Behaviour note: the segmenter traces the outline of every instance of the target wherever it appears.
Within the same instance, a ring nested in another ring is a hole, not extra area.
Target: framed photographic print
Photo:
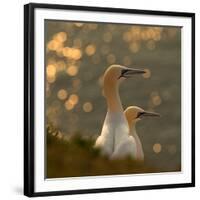
[[[195,185],[195,119],[195,79],[195,13],[153,11],[112,8],[41,4],[29,4],[24,6],[24,194],[28,196],[39,196],[121,191],[183,187],[190,187]]]

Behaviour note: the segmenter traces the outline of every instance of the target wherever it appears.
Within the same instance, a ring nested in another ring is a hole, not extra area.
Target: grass
[[[59,139],[58,134],[60,133],[50,125],[48,125],[47,128],[47,178],[75,177],[84,176],[109,175],[131,174],[140,173],[148,173],[161,172],[164,170],[150,166],[146,163],[136,162],[129,158],[128,157],[122,160],[110,160],[106,157],[101,155],[99,150],[93,148],[94,142],[96,142],[92,139],[86,139],[77,134],[71,137],[69,140]]]

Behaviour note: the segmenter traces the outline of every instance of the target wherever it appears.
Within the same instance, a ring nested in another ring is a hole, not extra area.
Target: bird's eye
[[[137,118],[138,118],[144,114],[144,112],[138,112],[136,119]]]
[[[121,75],[117,78],[120,79],[122,77],[126,77],[124,75],[130,70],[126,69],[122,69],[121,71]]]

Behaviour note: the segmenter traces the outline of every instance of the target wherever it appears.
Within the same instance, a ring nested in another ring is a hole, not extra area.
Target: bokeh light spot
[[[78,103],[79,99],[78,95],[74,94],[71,94],[68,101],[72,104],[75,105]]]
[[[62,50],[62,52],[63,56],[67,57],[67,58],[75,60],[79,60],[82,56],[82,54],[81,50],[76,48],[64,47]]]
[[[149,69],[145,69],[145,72],[147,73],[142,74],[143,77],[147,79],[151,77],[151,71]]]
[[[54,83],[56,79],[56,76],[51,77],[47,76],[47,79],[48,83]]]
[[[54,77],[56,74],[56,69],[55,65],[50,64],[50,65],[47,66],[46,71],[48,77]]]
[[[98,84],[101,86],[103,86],[104,77],[103,76],[104,75],[100,76],[98,80]]]
[[[62,43],[60,43],[60,42],[56,40],[52,40],[48,42],[47,46],[48,50],[53,51],[55,51],[61,48],[62,47]]]
[[[74,65],[69,66],[66,70],[67,74],[71,76],[73,76],[77,75],[78,71],[78,67]]]
[[[79,49],[74,48],[73,47],[72,52],[71,58],[75,60],[79,60],[82,56],[81,50]]]
[[[93,106],[91,102],[85,102],[83,105],[83,110],[86,112],[91,112],[93,110]]]
[[[137,42],[132,42],[129,47],[132,53],[137,53],[138,52],[140,48],[140,44]]]
[[[66,110],[72,110],[74,107],[74,105],[71,101],[67,100],[64,105],[65,105]]]
[[[157,96],[153,96],[152,100],[153,104],[157,106],[161,104],[162,101],[159,95],[155,95]]]
[[[133,40],[136,41],[140,40],[141,38],[141,28],[138,26],[132,26],[131,31]]]
[[[60,89],[57,94],[57,97],[61,100],[65,100],[66,99],[68,94],[66,90],[64,89]]]
[[[56,41],[61,43],[66,41],[67,39],[67,33],[65,32],[60,32],[56,34],[55,34],[53,38],[55,41],[56,39]]]
[[[77,27],[81,27],[85,24],[81,23],[75,23],[73,24]]]
[[[153,151],[158,154],[159,153],[161,152],[162,148],[161,144],[157,143],[153,145]]]
[[[96,50],[96,46],[93,44],[91,44],[87,46],[85,50],[86,54],[89,56],[91,56],[95,54]]]

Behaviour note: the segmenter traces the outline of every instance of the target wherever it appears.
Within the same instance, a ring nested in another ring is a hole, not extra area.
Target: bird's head
[[[146,111],[139,107],[135,106],[129,106],[124,112],[126,118],[129,124],[129,125],[133,124],[138,121],[142,119],[142,118],[149,117],[160,117],[160,114],[154,112]]]
[[[109,84],[114,83],[119,83],[123,80],[131,77],[137,74],[142,74],[146,72],[145,70],[130,68],[124,66],[118,65],[110,65],[112,66],[108,67],[104,74],[104,83],[105,81],[111,83]]]

